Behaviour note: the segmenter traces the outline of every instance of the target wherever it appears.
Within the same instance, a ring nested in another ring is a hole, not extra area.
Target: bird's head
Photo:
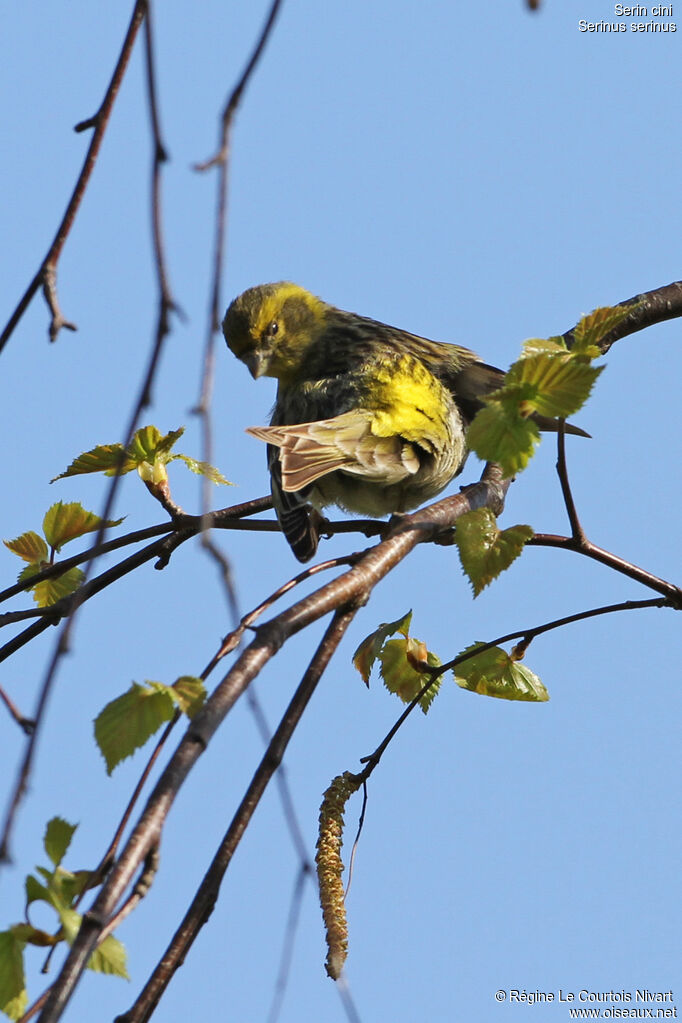
[[[230,305],[223,320],[222,329],[228,346],[235,356],[245,363],[254,379],[264,375],[274,377],[284,382],[299,376],[301,363],[309,346],[316,340],[323,327],[327,308],[326,304],[299,286],[289,282],[280,282],[255,286],[242,293]]]

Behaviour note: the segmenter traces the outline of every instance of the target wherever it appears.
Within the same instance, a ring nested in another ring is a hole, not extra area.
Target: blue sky
[[[680,152],[674,101],[682,26],[674,33],[581,33],[577,21],[619,20],[606,0],[547,5],[532,16],[520,4],[460,5],[441,0],[330,4],[287,0],[234,129],[224,304],[246,287],[267,280],[292,279],[334,303],[434,338],[463,343],[502,367],[516,358],[523,338],[563,332],[585,312],[680,278]],[[503,1021],[568,1019],[565,1005],[496,1004],[495,990],[679,990],[679,632],[672,610],[603,617],[553,633],[533,644],[526,659],[551,691],[548,705],[511,704],[475,697],[447,680],[429,716],[413,715],[375,773],[349,901],[350,947],[347,977],[361,1020]],[[95,173],[58,270],[61,307],[80,327],[48,346],[46,307],[37,296],[2,356],[1,405],[6,439],[2,538],[38,528],[48,505],[59,499],[101,509],[105,484],[95,478],[48,483],[80,450],[121,439],[151,342],[156,312],[148,201],[150,143],[139,45],[114,111]],[[214,568],[196,545],[185,545],[162,573],[146,567],[84,607],[61,671],[13,844],[15,866],[2,877],[2,927],[22,917],[22,876],[40,861],[43,825],[54,813],[79,822],[70,867],[96,862],[142,766],[140,754],[108,778],[92,740],[92,718],[131,682],[200,672],[230,625]],[[368,692],[351,665],[351,653],[367,632],[413,608],[413,631],[445,660],[471,643],[598,605],[651,595],[635,583],[567,553],[534,549],[474,602],[453,548],[418,549],[371,597],[321,683],[287,754],[286,767],[299,818],[312,854],[320,797],[332,778],[373,750],[402,709],[375,677]],[[7,319],[52,239],[88,142],[70,129],[97,108],[125,30],[128,6],[74,3],[41,9],[15,4],[4,19],[8,53],[0,68],[2,167],[0,318]],[[181,450],[200,457],[197,402],[210,279],[215,179],[190,170],[215,148],[219,112],[266,14],[257,4],[175,4],[156,10],[161,123],[171,159],[164,173],[164,214],[171,283],[187,320],[174,322],[147,419],[165,431],[186,424]],[[569,468],[583,525],[593,541],[669,580],[679,581],[679,326],[673,321],[618,343],[580,421],[594,439],[570,441]],[[239,848],[216,910],[154,1016],[163,1023],[199,1017],[266,1020],[297,863],[273,786]],[[182,789],[165,831],[160,873],[148,898],[119,932],[129,949],[132,984],[88,974],[64,1018],[110,1019],[131,1003],[191,898],[262,752],[256,729],[242,700]],[[254,383],[220,343],[214,403],[215,462],[238,487],[213,493],[217,506],[263,495],[268,485],[262,448],[243,428],[266,421],[275,392],[271,380]],[[307,888],[281,1020],[345,1020],[341,1000],[323,971],[324,943],[316,895]],[[241,607],[247,611],[299,569],[281,536],[217,535],[234,568]],[[549,439],[511,489],[504,518],[548,533],[567,530]],[[257,682],[270,722],[277,723],[321,633],[319,628],[292,640]],[[0,683],[29,712],[57,633],[50,631],[3,666]],[[162,520],[161,512],[132,474],[121,485],[116,512],[132,530]],[[3,774],[11,778],[24,744],[16,726],[0,716]],[[173,466],[173,496],[190,512],[201,507],[196,478]],[[0,558],[6,586],[19,567],[7,550]],[[322,556],[349,550],[351,538],[326,542]],[[349,806],[349,836],[359,813],[359,801]],[[478,478],[473,457],[461,482]],[[45,983],[32,971],[31,996]]]

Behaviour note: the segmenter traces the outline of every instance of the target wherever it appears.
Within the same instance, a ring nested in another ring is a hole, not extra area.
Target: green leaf
[[[99,445],[92,449],[79,455],[68,467],[65,471],[53,478],[51,482],[68,477],[83,474],[103,472],[108,476],[123,475],[136,467],[136,463],[125,453],[122,444],[111,444],[109,445]]]
[[[143,463],[152,464],[156,461],[164,465],[169,459],[169,453],[176,442],[184,433],[184,426],[163,436],[155,425],[149,425],[137,430],[128,448],[128,453],[138,467]]]
[[[521,553],[525,544],[533,535],[532,527],[525,525],[515,525],[500,532],[494,513],[489,509],[483,508],[465,514],[458,519],[455,535],[455,542],[458,546],[462,567],[471,582],[475,597],[500,574],[509,567]]]
[[[480,694],[510,700],[516,700],[532,702],[546,702],[550,697],[538,676],[517,661],[502,648],[493,647],[469,658],[454,668],[455,680],[460,687]],[[484,645],[479,642],[467,648],[463,653],[468,653]]]
[[[65,820],[59,817],[54,817],[47,823],[44,839],[44,850],[55,867],[59,866],[70,844],[73,835],[78,826],[70,824]]]
[[[96,742],[105,760],[109,775],[121,761],[130,756],[139,748],[166,722],[173,716],[174,702],[167,688],[158,683],[152,683],[145,687],[134,682],[129,690],[105,706],[94,722]]]
[[[39,947],[51,947],[58,943],[53,935],[30,924],[23,923],[12,925],[11,930],[16,938],[23,942]]]
[[[23,959],[24,942],[10,930],[0,932],[0,1008],[10,1019],[17,1020],[24,1012],[28,1000],[25,985]]]
[[[137,431],[128,449],[130,455],[135,461],[138,473],[145,482],[157,485],[167,480],[166,466],[172,457],[169,453],[174,444],[184,432],[184,427],[164,435],[152,424]]]
[[[523,344],[521,359],[542,353],[559,354],[566,354],[568,350],[562,337],[553,337],[548,339],[533,338],[526,340]]]
[[[152,425],[148,425],[137,430],[132,439],[127,449],[130,456],[137,464],[143,461],[153,461],[155,451],[162,435],[156,426]]]
[[[559,356],[543,352],[519,360],[509,369],[503,390],[505,394],[517,384],[524,396],[519,409],[522,415],[529,415],[532,411],[553,418],[567,418],[579,410],[588,398],[594,383],[604,367],[595,367],[567,353]]]
[[[526,467],[540,439],[538,426],[531,419],[522,417],[518,410],[510,409],[502,400],[489,400],[489,404],[477,413],[467,432],[467,444],[483,461],[493,461],[499,463],[506,478],[511,478]]]
[[[181,427],[162,436],[155,427],[148,427],[150,439],[155,430],[157,437],[156,442],[153,447],[148,448],[149,454],[156,458],[163,455],[168,455],[178,439],[184,434],[185,428]],[[142,431],[137,432],[142,434]]]
[[[81,584],[84,578],[84,572],[79,568],[74,566],[60,575],[38,582],[32,589],[35,602],[40,607],[51,606],[61,599],[73,593]],[[28,568],[18,576],[21,582],[27,577]]]
[[[179,709],[190,718],[194,717],[204,704],[206,696],[206,690],[202,680],[193,676],[180,676],[168,691]]]
[[[394,622],[382,624],[379,628],[366,637],[360,644],[353,655],[353,663],[363,679],[366,685],[369,685],[371,671],[380,650],[387,638],[399,631],[407,637],[412,616],[411,610]]]
[[[65,471],[51,481],[84,473],[103,472],[107,475],[123,474],[135,469],[146,484],[157,486],[167,481],[167,464],[171,461],[180,459],[192,472],[205,476],[217,484],[232,485],[214,466],[206,462],[199,461],[181,453],[171,454],[171,450],[184,432],[184,426],[163,435],[155,425],[151,424],[137,430],[126,450],[120,444],[100,445],[78,456]],[[79,522],[71,522],[63,535],[61,531],[56,534],[61,544],[88,531],[99,528],[99,520],[94,524],[76,531]],[[118,525],[121,520],[107,525]],[[94,513],[82,512],[88,517]]]
[[[573,332],[573,340],[572,353],[583,355],[593,358],[602,354],[598,346],[600,341],[614,328],[623,322],[641,303],[633,303],[627,305],[609,306],[597,308],[580,320]]]
[[[117,976],[129,980],[127,969],[127,956],[125,946],[111,934],[102,943],[92,954],[87,964],[88,968],[94,971],[109,975]]]
[[[99,529],[102,524],[102,519],[95,513],[85,510],[79,502],[65,503],[60,501],[52,505],[46,514],[43,521],[43,531],[50,547],[59,551],[64,544],[74,539]],[[108,527],[118,526],[124,519],[115,520],[109,520],[104,524]]]
[[[33,901],[44,901],[51,905],[50,895],[48,889],[32,875],[27,875],[25,880],[26,902],[27,908]]]
[[[49,552],[46,544],[42,537],[33,531],[29,531],[10,541],[3,541],[5,546],[11,551],[30,564],[34,564],[47,560]]]
[[[441,663],[437,656],[428,651],[424,643],[411,637],[391,639],[384,643],[378,655],[381,664],[380,673],[387,689],[398,696],[406,704],[414,699],[429,680],[433,679],[432,685],[420,700],[420,708],[426,714],[440,687],[441,675],[435,678],[429,673],[419,671],[419,664],[425,662],[432,667],[437,667]]]
[[[126,966],[126,950],[119,940],[110,935],[102,943],[92,954],[87,964],[88,968],[97,972],[129,979]],[[73,942],[80,928],[82,916],[75,910],[69,908],[61,910],[59,914],[63,929],[65,938],[70,946]]]
[[[80,928],[82,917],[80,913],[69,907],[61,907],[58,910],[65,938],[68,944],[72,944]]]
[[[71,905],[74,901],[81,893],[94,885],[93,879],[95,875],[89,870],[81,870],[74,872],[64,870],[59,868],[60,872],[59,881],[59,888],[61,896],[66,904]]]
[[[196,474],[207,477],[214,483],[218,485],[234,485],[222,475],[219,470],[207,462],[197,460],[183,454],[178,453],[170,456],[169,461],[180,459],[189,470]]]

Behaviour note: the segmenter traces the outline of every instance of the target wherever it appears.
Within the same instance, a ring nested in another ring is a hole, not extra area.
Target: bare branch
[[[54,341],[62,327],[72,330],[76,329],[74,324],[64,319],[59,307],[56,290],[57,265],[65,242],[70,232],[94,168],[111,112],[130,58],[138,31],[147,10],[147,0],[136,1],[120,54],[100,108],[94,116],[76,126],[76,132],[93,127],[94,131],[82,168],[63,217],[48,251],[35,275],[11,316],[0,337],[0,352],[2,351],[41,284],[51,313],[49,332],[50,340]]]
[[[11,716],[15,721],[19,725],[26,735],[30,735],[35,725],[34,721],[28,718],[20,712],[14,703],[2,687],[0,687],[0,698],[5,704]]]
[[[255,608],[243,616],[237,627],[230,632],[224,639],[220,648],[214,657],[207,671],[211,670],[219,660],[238,647],[247,628],[252,628],[255,621],[280,598],[296,586],[323,571],[344,565],[352,565],[362,556],[358,553],[332,559],[310,566],[281,586]]]
[[[202,454],[204,461],[213,464],[213,437],[211,411],[215,365],[215,337],[220,325],[220,290],[223,273],[227,217],[227,199],[229,163],[228,159],[229,139],[233,119],[245,89],[256,68],[274,24],[282,0],[274,0],[264,27],[243,73],[232,92],[224,109],[221,121],[221,141],[219,155],[212,160],[195,168],[203,171],[219,163],[215,220],[214,254],[210,304],[199,401],[195,411],[200,417],[202,434]],[[206,517],[210,511],[211,495],[209,482],[205,477],[202,481],[202,511]],[[202,529],[202,544],[208,548],[210,542],[207,535],[203,535],[206,525]],[[226,578],[231,578],[231,572],[225,564]]]
[[[284,996],[291,967],[294,945],[294,937],[297,932],[305,884],[310,875],[311,868],[310,863],[303,861],[295,879],[282,949],[282,954],[268,1019],[268,1023],[276,1023],[279,1015]]]
[[[226,162],[228,158],[229,142],[229,135],[233,119],[245,89],[257,65],[274,25],[282,0],[273,0],[267,19],[257,43],[237,84],[233,90],[223,110],[221,144],[217,153],[211,158],[203,163],[197,164],[196,169],[200,171],[205,171],[218,164]]]
[[[580,544],[585,543],[586,537],[577,513],[568,475],[565,441],[565,425],[562,420],[557,436],[558,457],[556,467],[560,482],[562,493],[572,532],[573,539]]]
[[[672,283],[632,297],[617,303],[622,306],[632,305],[636,307],[629,315],[600,341],[599,346],[604,355],[616,341],[653,325],[682,316],[682,281],[677,281]],[[570,348],[575,326],[562,335]]]
[[[527,542],[527,546],[554,547],[582,554],[607,566],[664,595],[670,602],[671,606],[682,607],[682,588],[662,579],[643,569],[597,546],[587,539],[581,541],[568,537],[558,535],[537,533]]]

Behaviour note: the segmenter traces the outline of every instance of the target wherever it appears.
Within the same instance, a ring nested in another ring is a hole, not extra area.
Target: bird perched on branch
[[[269,427],[252,427],[246,431],[267,443],[274,506],[282,529],[297,559],[307,562],[317,550],[321,520],[318,510],[330,504],[371,517],[411,510],[439,493],[462,469],[467,458],[466,429],[484,402],[484,396],[500,387],[505,373],[480,361],[475,353],[458,345],[436,342],[327,304],[296,284],[284,282],[253,286],[230,304],[222,325],[228,348],[246,365],[253,377],[268,376],[278,379],[277,397]],[[535,415],[539,428],[556,431],[558,422]],[[566,426],[568,433],[583,433],[578,428]]]

